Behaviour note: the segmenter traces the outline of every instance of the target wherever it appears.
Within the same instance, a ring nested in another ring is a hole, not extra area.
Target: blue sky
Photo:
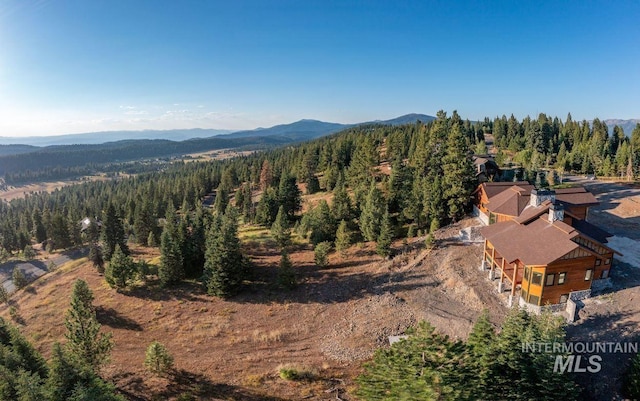
[[[0,136],[46,135],[111,130],[194,128],[246,129],[310,118],[346,123],[389,118],[412,112],[435,114],[437,110],[457,111],[465,118],[474,119],[512,113],[520,118],[542,112],[563,118],[571,111],[574,119],[611,118],[640,118],[640,1],[328,1],[290,1],[30,0],[0,0]]]

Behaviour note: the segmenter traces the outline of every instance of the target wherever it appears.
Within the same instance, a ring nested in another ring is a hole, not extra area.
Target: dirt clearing
[[[457,338],[465,338],[482,309],[489,308],[494,322],[498,323],[506,309],[494,294],[495,290],[477,268],[482,248],[477,245],[465,245],[455,240],[460,228],[474,223],[470,220],[438,232],[437,238],[442,247],[428,253],[418,247],[418,240],[406,247],[404,255],[400,243],[395,244],[399,254],[392,260],[382,260],[374,254],[373,244],[352,247],[345,260],[333,253],[328,268],[314,266],[311,247],[302,246],[290,254],[301,284],[292,292],[284,292],[273,285],[280,253],[267,242],[252,242],[252,249],[247,249],[255,263],[258,279],[240,295],[226,301],[206,295],[197,283],[186,283],[169,291],[152,286],[121,293],[109,288],[102,277],[87,263],[64,273],[46,275],[13,299],[23,322],[22,330],[47,357],[54,341],[63,341],[63,322],[73,281],[78,278],[86,279],[94,293],[98,316],[104,330],[113,332],[115,345],[110,364],[104,369],[105,377],[114,382],[131,399],[146,400],[158,397],[169,399],[187,391],[204,399],[301,399],[320,400],[332,398],[337,394],[345,400],[363,361],[371,356],[376,348],[387,345],[387,336],[400,334],[418,321],[426,319],[445,333]],[[175,358],[177,374],[170,378],[153,378],[144,371],[142,364],[146,347],[154,340],[164,343]],[[313,373],[313,380],[299,382],[285,381],[278,376],[277,369],[284,364],[290,364]],[[144,258],[154,258],[157,251],[144,249]],[[0,313],[8,319],[7,306],[1,306]]]

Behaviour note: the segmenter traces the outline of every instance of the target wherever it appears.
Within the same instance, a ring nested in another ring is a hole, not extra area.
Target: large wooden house
[[[562,310],[567,303],[588,297],[592,289],[602,287],[608,283],[615,251],[607,246],[607,239],[610,235],[587,221],[588,207],[598,203],[593,195],[583,188],[575,188],[552,191],[537,190],[525,183],[484,183],[476,192],[476,208],[479,213],[486,213],[483,219],[487,225],[479,230],[485,239],[481,269],[489,271],[490,278],[498,281],[498,292],[509,290],[508,304],[513,306],[517,302],[521,306],[537,313],[546,305],[556,310]]]
[[[563,205],[570,218],[587,219],[588,208],[599,203],[589,191],[582,187],[558,189],[553,191],[536,190],[534,186],[525,181],[516,182],[489,182],[483,183],[473,192],[474,198],[474,213],[487,225],[499,222],[512,220],[520,215],[531,202],[538,204],[551,199]]]

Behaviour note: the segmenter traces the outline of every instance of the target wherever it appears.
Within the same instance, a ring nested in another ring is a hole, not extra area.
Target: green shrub
[[[36,254],[32,246],[28,244],[24,246],[23,254],[24,258],[28,260],[35,258]]]
[[[311,380],[315,377],[315,373],[311,370],[306,368],[288,364],[286,365],[282,365],[278,367],[278,371],[279,377],[285,380],[292,381]]]
[[[145,354],[144,366],[149,372],[160,375],[166,373],[173,368],[173,358],[164,345],[154,340],[148,347]]]
[[[12,276],[12,280],[17,289],[21,289],[25,287],[28,284],[27,279],[23,271],[16,267],[13,271]]]
[[[626,396],[632,399],[640,399],[640,354],[637,354],[631,361],[631,363],[625,375],[623,383],[623,390]]]
[[[0,282],[0,303],[8,303],[9,299],[9,294],[5,287]]]
[[[331,243],[327,241],[321,242],[317,244],[314,250],[314,258],[316,265],[320,267],[324,267],[328,265],[328,255],[331,249]]]

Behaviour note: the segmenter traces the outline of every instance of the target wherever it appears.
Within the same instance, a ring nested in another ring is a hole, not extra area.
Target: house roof
[[[576,187],[572,188],[555,189],[556,199],[560,202],[568,206],[583,205],[585,206],[590,205],[595,205],[599,204],[599,203],[593,194],[585,189],[584,187]]]
[[[572,222],[573,227],[577,229],[581,233],[603,244],[608,243],[607,238],[613,235],[588,222],[584,220],[574,219]]]
[[[489,202],[487,205],[487,209],[495,213],[513,216],[518,216],[529,203],[529,194],[531,190],[530,188],[513,185],[494,196],[490,197]]]
[[[529,191],[535,187],[526,181],[519,181],[515,182],[486,182],[481,184],[478,189],[483,189],[489,199],[496,195],[504,191],[510,187],[515,185],[529,190]]]
[[[579,247],[579,245],[571,240],[580,234],[576,229],[560,221],[549,223],[545,217],[541,217],[528,224],[520,224],[512,220],[483,227],[479,230],[483,236],[492,243],[498,252],[510,263],[519,260],[526,265],[547,265]]]
[[[529,205],[526,206],[520,214],[519,216],[514,219],[517,223],[521,224],[525,224],[547,213],[552,204],[549,200],[543,202],[540,206],[536,207]]]

